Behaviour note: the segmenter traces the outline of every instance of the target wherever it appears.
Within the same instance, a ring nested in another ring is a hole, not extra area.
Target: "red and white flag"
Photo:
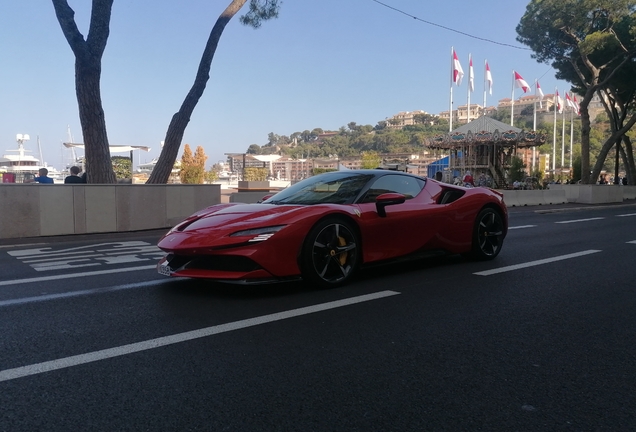
[[[464,73],[456,53],[454,49],[453,48],[453,52],[452,75],[452,82],[456,83],[457,86],[461,85],[462,79],[464,75]]]
[[[566,93],[566,104],[572,108],[573,110],[577,111],[577,107],[572,100],[569,95],[569,93]]]
[[[485,67],[485,71],[486,69],[485,75],[485,79],[488,84],[489,94],[492,95],[492,89],[493,81],[491,72],[488,64],[486,60]]]
[[[563,112],[563,105],[561,97],[559,95],[558,88],[555,93],[555,99],[554,103],[556,107],[556,112],[561,113]]]
[[[542,101],[544,97],[544,94],[542,90],[538,81],[537,79],[536,84],[536,88],[535,95],[538,95],[539,97],[540,106],[542,109]]]
[[[573,102],[576,108],[575,109],[575,113],[576,111],[577,115],[580,115],[580,107],[576,98],[576,95],[573,95]]]
[[[515,86],[516,88],[520,88],[522,89],[524,93],[527,93],[530,88],[526,81],[522,78],[520,74],[513,70],[514,74]]]
[[[472,56],[473,55],[469,54],[469,90],[470,92],[474,92],[474,72],[473,67]]]

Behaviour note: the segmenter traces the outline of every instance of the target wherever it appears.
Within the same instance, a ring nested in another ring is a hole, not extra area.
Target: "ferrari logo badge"
[[[359,217],[361,216],[361,212],[357,209],[354,209],[355,214]]]

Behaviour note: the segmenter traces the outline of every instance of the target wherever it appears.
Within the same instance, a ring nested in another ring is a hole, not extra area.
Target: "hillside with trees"
[[[299,158],[338,157],[342,158],[358,156],[363,152],[375,152],[379,154],[394,153],[423,153],[426,139],[435,135],[448,132],[448,122],[433,116],[416,116],[414,125],[405,126],[401,129],[389,128],[386,121],[378,122],[375,126],[369,125],[359,125],[355,122],[351,122],[335,131],[330,131],[317,128],[300,132],[295,132],[289,135],[278,135],[272,132],[268,136],[268,141],[265,145],[252,144],[247,148],[246,153],[251,154],[277,154],[293,158]]]
[[[246,150],[246,154],[277,154],[295,159],[305,158],[338,157],[343,158],[359,156],[364,152],[372,154],[405,153],[419,154],[426,151],[426,139],[436,135],[448,133],[448,122],[432,116],[416,118],[417,124],[397,129],[388,127],[388,121],[377,122],[376,126],[358,124],[351,122],[336,131],[325,130],[317,128],[287,135],[268,134],[267,141],[264,145],[252,144]],[[601,154],[606,137],[611,133],[608,115],[600,115],[592,122],[589,141],[590,149],[590,157],[594,160]],[[562,137],[563,123],[560,113],[557,117],[557,166],[561,166],[561,145],[564,140],[566,144],[565,160],[563,165],[568,166],[570,161],[570,114],[565,117],[565,138]],[[543,154],[552,154],[554,125],[550,122],[538,122],[537,131],[546,135],[546,143],[536,149]],[[573,160],[580,165],[581,145],[581,120],[575,116],[573,131]],[[515,120],[516,125],[525,130],[533,130],[533,112],[529,110]],[[509,110],[504,109],[491,116],[499,121],[508,121],[510,114]],[[614,159],[608,158],[602,168],[609,171],[614,169]],[[576,171],[580,172],[580,167]]]

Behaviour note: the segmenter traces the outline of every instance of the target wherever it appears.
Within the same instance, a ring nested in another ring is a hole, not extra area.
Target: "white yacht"
[[[63,179],[64,174],[52,167],[48,166],[39,159],[31,154],[31,151],[25,149],[24,142],[29,140],[29,135],[25,134],[16,134],[18,149],[5,150],[9,153],[4,154],[0,159],[0,173],[11,173],[15,174],[14,182],[21,183],[26,179],[36,177],[40,168],[46,168],[49,172],[48,176],[56,180]],[[4,182],[4,177],[2,177]]]
[[[3,155],[0,159],[0,172],[13,173],[16,175],[16,181],[20,181],[27,177],[38,174],[38,170],[44,166],[39,159],[32,155],[30,155],[31,151],[24,149],[24,141],[29,140],[29,135],[17,134],[18,149],[8,150],[6,152],[12,152]]]

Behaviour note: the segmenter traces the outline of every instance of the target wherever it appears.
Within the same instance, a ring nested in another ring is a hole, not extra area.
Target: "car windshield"
[[[360,193],[365,185],[374,177],[372,174],[356,173],[348,173],[344,171],[336,171],[314,176],[299,182],[280,192],[263,202],[267,204],[300,204],[304,205],[321,204],[348,204],[353,203],[355,199]]]

